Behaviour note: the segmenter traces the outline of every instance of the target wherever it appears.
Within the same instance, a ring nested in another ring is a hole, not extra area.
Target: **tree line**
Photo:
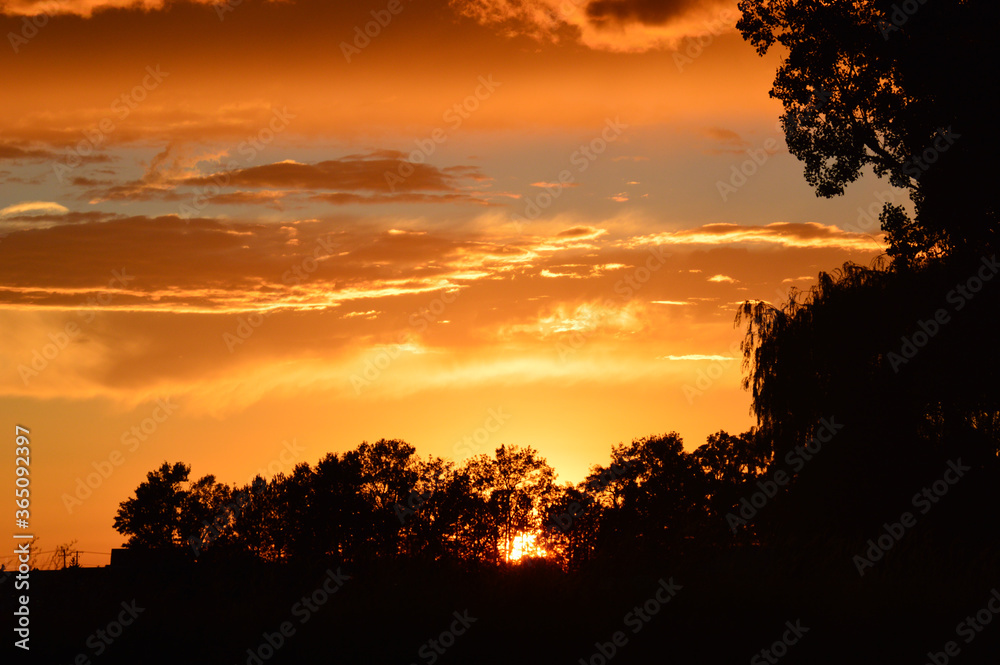
[[[584,482],[557,484],[555,471],[533,448],[501,445],[493,454],[470,457],[460,464],[437,456],[418,457],[414,447],[400,440],[367,441],[345,454],[329,453],[314,465],[300,463],[288,474],[280,473],[269,479],[258,476],[243,486],[228,486],[209,474],[194,481],[189,465],[167,462],[149,472],[132,497],[121,503],[113,523],[132,549],[172,550],[201,561],[245,556],[272,562],[329,556],[340,560],[406,559],[497,566],[513,558],[518,537],[530,537],[525,554],[543,556],[568,568],[626,550],[654,555],[678,548],[691,538],[721,542],[747,536],[753,529],[730,529],[724,515],[768,465],[769,457],[752,431],[736,436],[720,431],[694,452],[686,452],[676,431],[613,446],[609,464],[593,466]]]

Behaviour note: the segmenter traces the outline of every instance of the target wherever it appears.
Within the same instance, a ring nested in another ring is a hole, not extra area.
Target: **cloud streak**
[[[870,251],[876,248],[870,235],[844,231],[836,227],[812,222],[777,222],[762,226],[747,226],[729,223],[710,224],[691,229],[647,235],[628,241],[628,246],[649,245],[717,245],[750,244],[775,245],[796,248],[833,248],[862,251]]]

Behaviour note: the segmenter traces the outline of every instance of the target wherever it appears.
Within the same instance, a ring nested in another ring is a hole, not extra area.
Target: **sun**
[[[535,558],[546,557],[548,553],[541,545],[537,543],[538,533],[533,531],[531,532],[519,532],[514,538],[512,542],[510,551],[506,558],[507,562],[517,562],[525,558]]]

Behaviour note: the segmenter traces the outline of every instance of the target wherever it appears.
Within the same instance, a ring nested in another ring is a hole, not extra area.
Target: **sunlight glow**
[[[536,542],[537,538],[537,533],[531,533],[521,532],[513,539],[510,552],[506,557],[508,562],[517,562],[524,558],[542,558],[546,557],[548,553],[541,545]]]

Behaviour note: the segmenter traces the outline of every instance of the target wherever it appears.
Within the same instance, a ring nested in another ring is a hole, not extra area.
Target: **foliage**
[[[890,243],[889,255],[902,266],[924,258],[957,253],[966,255],[996,245],[998,222],[990,165],[997,151],[997,135],[989,104],[982,104],[983,73],[997,63],[992,34],[1000,20],[1000,5],[986,0],[955,2],[898,3],[891,0],[740,0],[742,17],[736,26],[761,55],[779,45],[783,58],[770,95],[783,103],[782,121],[789,150],[805,164],[805,177],[821,197],[840,195],[848,184],[857,180],[868,167],[897,187],[908,189],[917,213],[912,221],[901,207],[886,204],[881,219]]]

